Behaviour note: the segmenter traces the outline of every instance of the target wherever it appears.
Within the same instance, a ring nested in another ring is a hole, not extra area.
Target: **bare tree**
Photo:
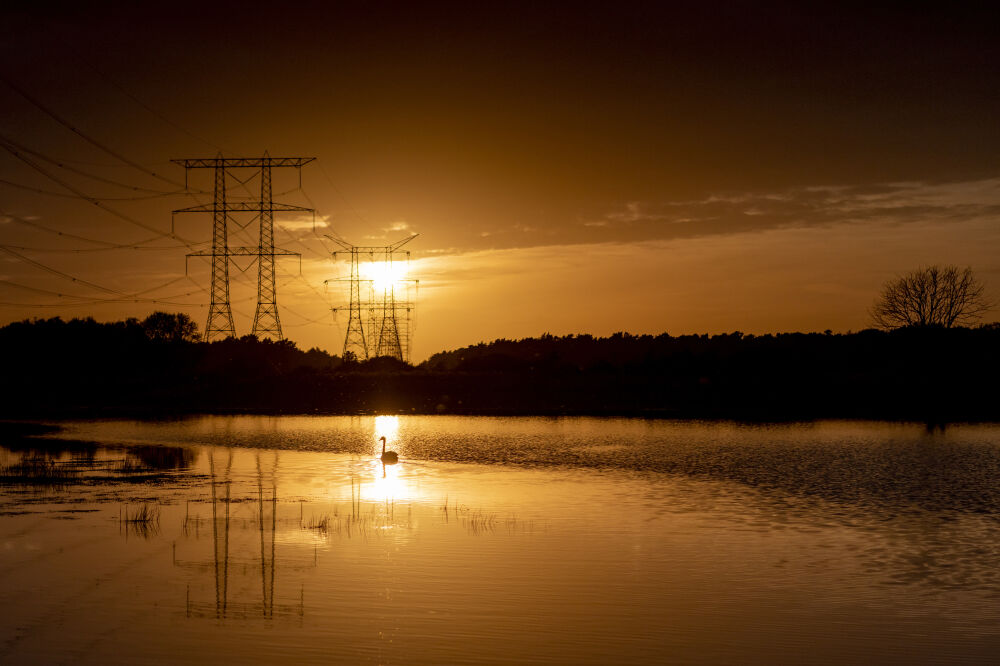
[[[935,265],[917,270],[886,283],[879,297],[869,311],[876,326],[883,329],[892,329],[907,326],[935,326],[948,327],[973,324],[992,308],[992,303],[986,298],[983,285],[974,276],[970,267],[960,269],[954,266],[939,266]]]

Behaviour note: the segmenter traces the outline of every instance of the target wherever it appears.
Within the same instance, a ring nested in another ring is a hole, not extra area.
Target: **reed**
[[[307,524],[305,524],[306,529],[311,529],[326,532],[330,530],[331,522],[331,518],[329,514],[323,514],[320,516],[312,516]]]
[[[33,457],[25,457],[13,464],[0,467],[0,482],[19,484],[42,485],[62,485],[77,478],[80,474],[77,470],[58,463],[48,458],[32,456]]]
[[[129,509],[129,505],[126,504],[121,519],[123,523],[142,523],[146,524],[159,522],[160,510],[157,505],[148,503],[143,503],[130,513]]]
[[[119,521],[120,527],[123,528],[126,537],[131,534],[147,539],[157,535],[159,530],[160,509],[156,504],[144,503],[131,510],[127,503],[120,508]]]
[[[497,524],[497,514],[492,512],[485,512],[481,510],[470,511],[463,517],[462,521],[469,532],[474,535],[480,535],[494,532]]]
[[[148,468],[138,461],[131,457],[126,457],[112,463],[110,467],[110,471],[120,474],[127,475],[148,472]]]

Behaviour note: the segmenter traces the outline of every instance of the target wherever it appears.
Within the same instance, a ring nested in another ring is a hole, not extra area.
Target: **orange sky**
[[[171,210],[211,199],[181,194],[123,201],[178,189],[156,176],[183,183],[183,172],[170,158],[272,154],[317,156],[297,180],[292,173],[276,176],[277,199],[318,209],[317,218],[279,217],[276,243],[303,256],[279,263],[278,300],[286,335],[301,345],[340,353],[345,323],[328,312],[345,294],[322,283],[346,271],[329,260],[328,232],[360,245],[381,245],[413,233],[411,271],[420,281],[413,358],[480,341],[551,333],[853,331],[868,326],[866,311],[883,281],[929,262],[971,265],[995,298],[1000,292],[997,213],[1000,209],[998,48],[990,15],[962,9],[862,8],[842,5],[663,3],[516,3],[480,9],[444,4],[298,5],[258,18],[245,6],[111,3],[87,10],[59,5],[3,11],[0,74],[44,108],[0,82],[0,234],[0,321],[52,316],[141,317],[155,309],[184,310],[205,326],[209,266],[195,259],[184,277],[186,247],[169,237],[134,248],[79,252],[144,241],[171,230]],[[250,332],[256,270],[231,269],[237,333]],[[187,216],[177,219],[177,234],[201,244],[211,239],[208,216]],[[253,225],[232,237],[254,246]],[[124,304],[113,292],[132,294],[161,286]],[[193,187],[210,187],[205,173],[192,176]],[[104,210],[79,195],[103,198]]]

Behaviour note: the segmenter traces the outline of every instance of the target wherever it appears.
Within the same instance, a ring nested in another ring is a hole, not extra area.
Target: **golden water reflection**
[[[385,436],[387,448],[391,448],[397,444],[399,429],[399,417],[394,415],[381,415],[374,418],[374,441],[380,447],[380,438]]]
[[[990,663],[1000,650],[999,524],[993,513],[925,511],[875,512],[870,506],[708,479],[671,475],[434,461],[418,454],[432,428],[445,429],[440,446],[475,446],[468,433],[478,428],[504,436],[524,423],[469,421],[369,417],[321,422],[300,441],[314,441],[338,422],[353,427],[351,444],[338,452],[192,445],[182,467],[167,466],[151,480],[110,478],[125,450],[98,451],[89,482],[40,490],[0,486],[0,602],[17,612],[0,625],[0,663],[148,663],[155,660],[194,663],[575,663]],[[160,532],[126,540],[117,536],[120,503],[151,502],[162,510]],[[692,429],[685,425],[606,422],[610,435],[585,440],[600,450],[658,427],[687,442]],[[598,429],[598,422],[534,421],[541,435],[523,440],[531,451],[574,429]],[[972,429],[980,462],[992,464],[1000,430],[993,426]],[[384,468],[370,447],[383,435],[413,457]],[[803,451],[820,455],[832,448],[811,429],[800,428]],[[775,437],[776,432],[732,427],[746,442]],[[879,427],[845,423],[840,430],[875,438]],[[273,436],[286,443],[288,426],[279,420]],[[694,450],[724,463],[716,448]],[[56,462],[77,465],[69,452]]]
[[[377,460],[371,463],[371,475],[367,484],[362,483],[362,498],[367,501],[396,500],[410,500],[419,499],[419,495],[415,494],[408,479],[403,476],[400,464],[386,465]]]

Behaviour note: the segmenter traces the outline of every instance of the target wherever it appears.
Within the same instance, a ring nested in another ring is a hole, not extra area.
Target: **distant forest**
[[[252,336],[209,343],[197,341],[194,324],[184,315],[155,313],[147,319],[100,323],[90,319],[21,321],[0,328],[4,375],[1,415],[7,418],[110,416],[162,416],[193,413],[419,413],[539,415],[582,414],[770,420],[834,417],[905,419],[934,422],[1000,419],[1000,323],[970,328],[905,328],[889,332],[870,330],[846,334],[794,333],[753,336],[737,332],[723,335],[570,335],[496,341],[439,353],[416,367],[388,358],[351,362],[317,349],[302,351],[289,341],[258,340]]]

